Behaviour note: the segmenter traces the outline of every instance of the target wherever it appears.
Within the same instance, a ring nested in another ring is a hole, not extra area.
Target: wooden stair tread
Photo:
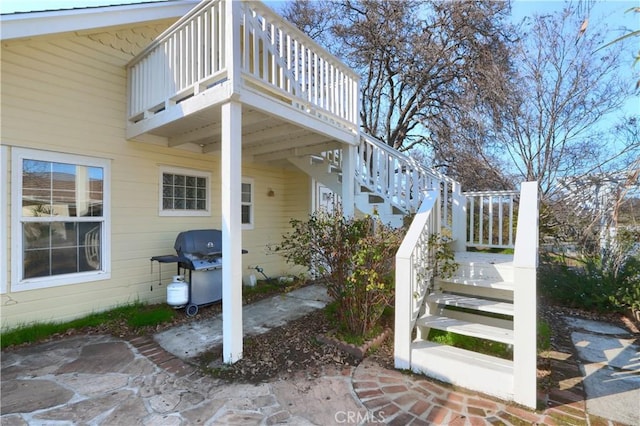
[[[419,326],[432,328],[459,334],[514,345],[514,335],[513,330],[464,321],[441,316],[426,315],[419,318],[416,323]]]
[[[440,344],[435,342],[420,340],[416,340],[411,344],[412,351],[421,351],[423,355],[428,354],[431,356],[449,360],[454,360],[459,362],[464,365],[470,365],[502,372],[509,374],[513,374],[513,361],[471,351],[447,345]]]
[[[443,293],[432,293],[427,297],[427,301],[448,306],[452,306],[480,311],[512,316],[514,312],[512,303],[503,302],[475,297]]]
[[[505,281],[499,280],[495,278],[479,278],[457,277],[456,276],[448,278],[435,278],[438,282],[455,284],[466,285],[474,287],[479,287],[513,291],[514,287],[514,283],[510,281]]]
[[[455,252],[455,261],[460,264],[486,264],[504,266],[513,266],[513,254],[507,254],[485,253],[479,252]]]

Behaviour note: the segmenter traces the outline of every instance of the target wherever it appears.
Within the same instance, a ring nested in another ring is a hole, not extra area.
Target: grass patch
[[[499,254],[514,254],[514,249],[512,248],[506,248],[484,247],[467,247],[467,251],[472,252],[484,253]]]
[[[62,334],[72,330],[79,330],[94,327],[103,327],[106,332],[113,332],[120,331],[124,328],[135,330],[172,321],[176,314],[175,310],[165,305],[146,305],[139,302],[117,307],[108,311],[90,314],[84,317],[61,323],[48,322],[18,325],[15,329],[0,332],[0,348],[4,349],[9,346],[27,343],[34,343],[45,339],[57,334]]]
[[[174,309],[169,306],[158,305],[152,309],[146,309],[139,311],[133,312],[127,320],[127,324],[134,329],[146,327],[150,326],[154,326],[172,321],[176,313],[175,309]]]
[[[276,292],[281,292],[284,285],[276,281],[278,280],[270,279],[272,280],[261,280],[257,281],[256,285],[252,287],[250,286],[243,286],[243,296],[247,296],[269,294]]]
[[[377,324],[370,331],[363,335],[359,334],[349,333],[344,326],[338,323],[337,319],[337,309],[339,309],[337,302],[333,301],[325,306],[324,313],[329,322],[335,330],[335,334],[334,337],[346,343],[359,346],[377,337],[384,332],[385,328],[390,326],[394,318],[394,309],[388,306],[384,308],[383,312]]]
[[[548,350],[551,348],[551,328],[549,324],[542,320],[539,320],[537,326],[537,351],[540,352]]]
[[[278,294],[285,293],[301,287],[306,282],[302,280],[296,279],[292,281],[286,281],[282,282],[277,279],[273,279],[266,280],[258,280],[255,286],[243,286],[243,299],[244,303],[250,303],[268,296]]]
[[[438,343],[472,351],[509,360],[513,360],[513,351],[511,346],[504,343],[491,341],[487,340],[458,334],[441,330],[431,329],[429,333],[428,340]]]

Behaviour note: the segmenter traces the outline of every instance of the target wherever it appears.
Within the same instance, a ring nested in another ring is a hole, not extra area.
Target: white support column
[[[223,349],[223,362],[228,363],[233,363],[241,359],[243,355],[242,285],[242,235],[241,212],[241,156],[242,152],[241,143],[241,119],[242,105],[234,100],[222,105],[221,112],[222,125],[221,144],[221,183],[222,225],[222,248],[223,252],[222,263]]]
[[[514,373],[514,398],[515,402],[535,409],[537,400],[537,377],[536,373],[537,341],[537,306],[536,273],[538,257],[538,218],[539,214],[537,182],[526,182],[522,184],[520,199],[514,256],[514,353],[513,357]]]
[[[344,217],[350,217],[355,215],[355,172],[356,146],[350,144],[343,147],[342,158],[342,206]]]

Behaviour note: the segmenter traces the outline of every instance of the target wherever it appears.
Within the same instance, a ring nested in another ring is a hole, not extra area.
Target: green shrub
[[[640,262],[636,253],[634,257],[632,247],[637,236],[627,231],[621,231],[616,240],[600,255],[589,254],[570,261],[561,256],[557,257],[544,256],[539,271],[539,282],[542,293],[550,299],[563,305],[591,310],[602,311],[633,309],[640,310]]]
[[[394,267],[395,255],[402,239],[403,231],[395,229],[382,223],[379,219],[369,216],[362,218],[345,218],[339,208],[332,213],[322,212],[313,213],[307,221],[291,220],[292,231],[284,235],[281,243],[271,249],[282,255],[290,263],[305,266],[318,277],[323,278],[327,285],[328,294],[336,303],[335,315],[340,329],[353,336],[365,336],[373,329],[383,313],[384,309],[392,304],[394,292]]]

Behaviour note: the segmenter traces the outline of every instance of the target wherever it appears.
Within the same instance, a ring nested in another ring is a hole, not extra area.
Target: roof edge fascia
[[[174,18],[181,17],[198,4],[199,0],[180,0],[174,1],[151,3],[142,3],[127,5],[111,6],[36,12],[20,13],[1,15],[0,38],[3,41],[87,30]]]

